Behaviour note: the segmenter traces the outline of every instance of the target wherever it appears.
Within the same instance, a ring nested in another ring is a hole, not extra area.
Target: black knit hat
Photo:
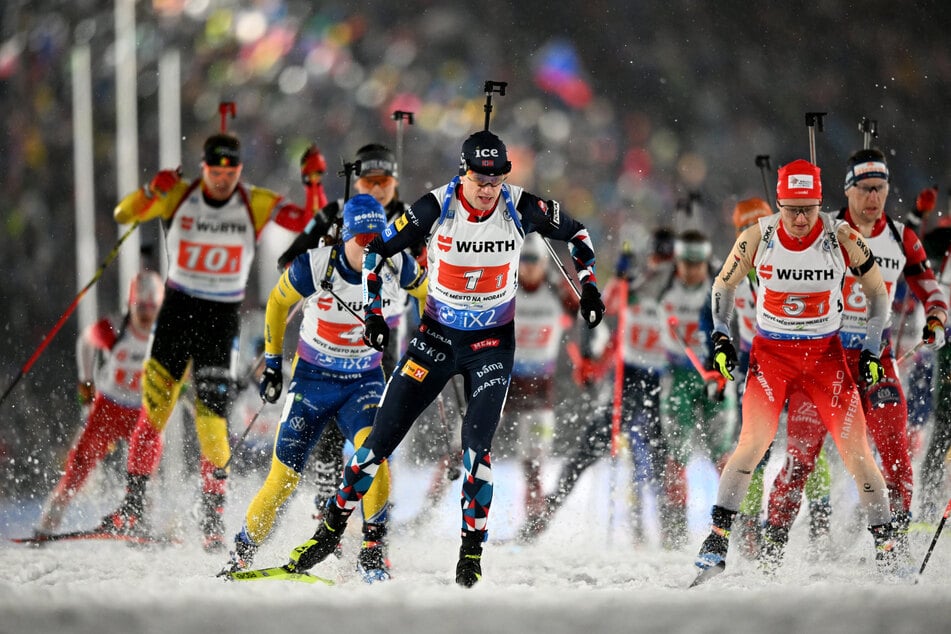
[[[360,162],[360,176],[371,175],[375,172],[380,172],[398,179],[398,167],[394,153],[386,146],[379,144],[369,144],[360,148],[357,152],[356,157]]]
[[[218,133],[211,136],[206,140],[204,145],[203,160],[206,165],[217,167],[235,167],[241,164],[240,155],[240,143],[236,136],[225,133]]]

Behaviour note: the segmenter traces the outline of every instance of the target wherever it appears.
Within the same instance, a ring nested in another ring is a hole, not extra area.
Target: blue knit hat
[[[345,242],[359,234],[370,233],[379,234],[386,228],[386,218],[383,206],[372,196],[368,194],[359,194],[354,196],[345,203],[343,214],[343,221],[342,238]]]

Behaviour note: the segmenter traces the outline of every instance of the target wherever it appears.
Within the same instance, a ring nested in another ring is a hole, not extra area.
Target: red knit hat
[[[777,200],[788,199],[811,199],[822,200],[822,192],[820,171],[818,167],[803,159],[798,159],[781,167],[778,172],[777,191]]]

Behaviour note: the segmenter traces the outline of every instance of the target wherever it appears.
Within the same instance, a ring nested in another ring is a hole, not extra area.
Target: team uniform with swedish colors
[[[149,184],[124,198],[115,209],[115,220],[120,223],[161,219],[165,232],[169,266],[166,297],[159,314],[143,377],[142,411],[131,440],[127,470],[129,482],[122,505],[103,521],[103,527],[118,532],[136,531],[143,515],[146,480],[155,471],[161,458],[159,438],[176,404],[189,363],[197,395],[195,422],[202,458],[205,547],[212,551],[223,548],[223,512],[225,481],[212,475],[228,463],[230,456],[227,421],[230,408],[236,345],[239,332],[239,314],[258,239],[270,220],[292,231],[301,231],[309,220],[303,209],[284,200],[278,193],[239,182],[241,170],[238,139],[219,133],[206,140],[201,179],[183,181],[176,172],[165,170],[157,174]]]
[[[488,130],[471,135],[463,145],[462,176],[420,198],[377,239],[369,245],[364,262],[366,337],[373,346],[383,348],[390,334],[381,320],[381,276],[386,259],[428,236],[429,287],[422,320],[388,384],[369,437],[354,454],[344,472],[344,481],[313,538],[292,553],[292,565],[304,570],[323,560],[335,547],[350,514],[362,498],[384,460],[393,452],[422,412],[456,373],[463,376],[467,405],[463,425],[462,544],[455,582],[470,587],[481,577],[481,555],[493,490],[491,445],[507,395],[515,352],[514,314],[519,257],[525,234],[536,231],[546,237],[567,241],[584,290],[579,304],[590,327],[600,322],[604,310],[595,284],[594,253],[586,228],[562,212],[558,205],[503,182],[510,168],[503,143]]]
[[[293,372],[275,442],[270,471],[267,478],[247,509],[244,527],[235,539],[240,564],[231,567],[232,571],[248,567],[255,550],[270,533],[278,510],[296,489],[309,456],[328,422],[335,421],[346,438],[359,448],[369,433],[385,385],[381,364],[382,352],[363,343],[363,324],[354,313],[362,308],[362,274],[349,263],[345,243],[310,250],[296,258],[282,275],[267,303],[265,347],[269,368],[282,353],[286,318],[290,308],[299,301],[305,301]],[[425,292],[425,272],[407,252],[396,252],[380,271],[383,318],[395,323],[404,309],[406,290]],[[382,542],[385,534],[389,487],[388,465],[385,461],[363,501],[364,523],[364,551]],[[357,195],[344,206],[344,238],[348,240],[360,234],[376,236],[386,224],[382,206],[368,195]],[[373,569],[377,576],[386,576],[381,557]],[[371,568],[365,557],[360,558],[365,569]],[[354,249],[358,263],[362,247]]]

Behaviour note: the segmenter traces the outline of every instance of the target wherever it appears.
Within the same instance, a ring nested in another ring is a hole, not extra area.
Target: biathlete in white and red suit
[[[51,534],[58,529],[69,504],[82,487],[92,470],[99,464],[117,440],[129,440],[139,416],[141,407],[141,380],[144,361],[147,355],[149,336],[164,296],[164,287],[160,276],[156,272],[142,271],[135,276],[130,285],[128,312],[119,320],[106,316],[85,329],[77,342],[78,388],[80,402],[89,407],[86,423],[68,454],[63,475],[47,499],[36,530],[37,535]]]
[[[819,168],[801,158],[779,169],[776,201],[781,213],[761,220],[741,233],[712,287],[713,365],[730,381],[738,358],[728,333],[736,288],[754,267],[761,286],[756,305],[757,331],[752,344],[738,445],[721,473],[710,535],[704,540],[695,564],[701,569],[697,582],[724,569],[733,520],[746,494],[754,470],[776,435],[781,412],[792,390],[801,389],[815,405],[857,486],[859,501],[865,510],[876,547],[876,557],[882,568],[891,568],[897,550],[885,483],[866,438],[866,422],[853,372],[872,385],[884,376],[879,354],[889,311],[888,293],[881,271],[862,235],[846,223],[820,211],[822,198]],[[848,268],[853,270],[867,298],[866,338],[855,370],[846,359],[839,333],[843,303],[842,282]]]
[[[508,392],[516,345],[514,321],[519,257],[525,234],[533,232],[568,243],[581,286],[580,311],[590,328],[600,323],[605,309],[595,282],[595,253],[585,226],[562,212],[557,202],[546,201],[504,181],[511,168],[504,143],[488,130],[471,135],[463,145],[460,175],[419,199],[368,247],[363,267],[366,326],[363,334],[370,345],[382,350],[390,334],[381,314],[379,273],[386,260],[428,235],[429,291],[422,320],[388,383],[370,435],[345,468],[343,483],[313,538],[293,552],[291,567],[306,570],[328,556],[338,544],[349,516],[367,490],[380,464],[395,450],[419,416],[455,374],[462,374],[467,405],[461,433],[464,474],[462,489],[462,541],[455,582],[468,588],[481,579],[481,556],[493,491],[491,445]]]
[[[939,348],[944,344],[944,325],[947,315],[947,299],[939,287],[922,244],[913,229],[889,217],[884,209],[889,189],[889,171],[883,154],[877,148],[857,151],[849,158],[844,186],[849,205],[837,215],[863,236],[879,265],[892,305],[899,279],[903,275],[911,290],[924,307],[927,321],[921,336],[924,346]],[[907,403],[895,363],[890,330],[886,329],[883,339],[885,346],[881,356],[884,377],[872,386],[861,379],[858,383],[869,432],[878,450],[900,539],[907,536],[913,492],[913,474],[907,434]],[[798,512],[803,488],[825,438],[825,428],[793,424],[788,426],[788,436],[798,441],[789,447],[783,468],[774,482],[769,501],[768,525],[788,531]],[[853,271],[847,269],[843,291],[844,309],[840,334],[849,368],[857,368],[866,337],[866,298]]]

